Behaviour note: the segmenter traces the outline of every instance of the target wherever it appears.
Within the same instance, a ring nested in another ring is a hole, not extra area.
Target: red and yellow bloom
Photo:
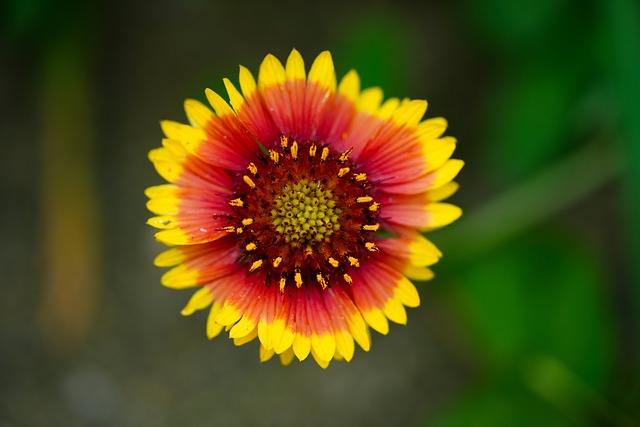
[[[428,267],[439,260],[441,252],[419,233],[452,223],[462,212],[457,206],[439,202],[457,191],[453,179],[464,163],[450,159],[457,140],[443,135],[448,123],[442,118],[422,119],[427,107],[426,101],[390,99],[384,102],[380,88],[360,89],[358,74],[350,70],[337,85],[331,54],[325,51],[315,59],[307,75],[301,54],[293,49],[285,65],[269,54],[260,65],[257,83],[250,71],[240,66],[239,91],[229,79],[224,80],[231,105],[211,89],[205,92],[213,111],[194,99],[184,102],[189,125],[165,121],[163,146],[148,153],[159,174],[170,183],[147,189],[148,208],[156,215],[147,222],[160,230],[155,237],[172,248],[156,257],[155,265],[172,268],[162,277],[162,284],[173,289],[198,288],[182,312],[185,316],[209,307],[207,334],[212,339],[224,329],[238,346],[258,337],[263,362],[277,353],[284,364],[311,356],[324,368],[333,359],[352,360],[356,343],[367,352],[370,347],[370,328],[385,335],[389,329],[388,320],[405,325],[407,318],[405,308],[419,306],[419,294],[409,279],[428,280],[434,275]]]

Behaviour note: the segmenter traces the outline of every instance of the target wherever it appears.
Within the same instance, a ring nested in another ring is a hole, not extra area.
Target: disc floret
[[[378,249],[370,240],[377,230],[380,204],[375,202],[372,194],[373,186],[367,179],[367,174],[348,158],[351,150],[340,153],[332,153],[328,146],[309,141],[300,142],[282,135],[276,147],[261,157],[258,166],[251,162],[247,167],[248,173],[239,175],[238,184],[229,202],[232,212],[229,223],[224,229],[240,236],[242,254],[238,261],[247,264],[249,273],[259,269],[266,270],[267,282],[275,279],[283,292],[288,283],[298,286],[314,283],[324,289],[336,280],[353,283],[347,269],[359,267],[361,259],[369,256]]]

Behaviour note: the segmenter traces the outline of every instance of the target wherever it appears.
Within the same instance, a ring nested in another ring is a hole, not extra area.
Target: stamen
[[[278,165],[279,163],[280,154],[277,152],[273,150],[269,150],[269,155],[274,164]]]
[[[288,147],[289,139],[285,135],[281,134],[280,137],[280,143],[283,148],[287,148]]]
[[[343,163],[347,161],[348,159],[349,154],[352,152],[353,148],[354,147],[351,147],[343,153],[341,155],[339,158],[339,162]]]
[[[339,262],[335,259],[329,256],[328,261],[334,268],[337,268],[339,266]]]
[[[353,281],[350,275],[345,273],[343,276],[344,280],[349,284],[351,285],[353,282]]]
[[[369,211],[374,212],[378,210],[381,205],[380,203],[376,202],[373,203],[373,204],[368,207]]]
[[[243,225],[246,226],[253,224],[254,220],[251,218],[245,218],[247,219],[243,219],[242,222]]]
[[[248,166],[247,169],[255,176],[257,174],[258,170],[256,165],[255,164],[251,162]]]
[[[262,260],[258,260],[254,262],[253,263],[248,271],[251,272],[252,272],[261,267],[261,266],[263,262]]]
[[[286,284],[286,278],[283,276],[282,276],[279,282],[279,288],[281,293],[284,293],[284,289]]]
[[[363,225],[362,228],[363,230],[368,231],[377,231],[379,228],[379,224],[375,223],[377,224],[369,225]]]
[[[233,226],[224,226],[226,227],[222,227],[222,230],[228,233],[231,233],[236,231],[235,227]]]
[[[356,202],[359,203],[367,203],[373,200],[374,199],[370,196],[364,196],[356,198]]]
[[[229,201],[230,206],[243,207],[244,203],[243,202],[240,198],[236,198]]]
[[[341,168],[338,173],[338,177],[342,177],[348,173],[350,169],[351,168],[346,167],[345,168]]]
[[[254,242],[250,243],[245,246],[245,250],[248,251],[252,251],[256,249],[257,247],[257,246]]]
[[[354,257],[350,256],[347,257],[347,258],[350,263],[351,266],[359,267],[360,265],[358,259]]]
[[[329,153],[329,149],[328,147],[324,147],[322,150],[321,155],[321,161],[324,162],[328,157]]]
[[[315,143],[311,145],[309,149],[309,156],[311,157],[315,156],[317,149],[317,145],[316,147]]]
[[[367,242],[366,244],[365,242],[365,247],[370,251],[375,252],[379,251],[379,248],[372,242]]]
[[[356,181],[361,181],[366,180],[367,176],[367,174],[365,173],[358,173],[353,175]]]
[[[317,280],[320,284],[322,288],[322,289],[326,289],[327,285],[327,281],[326,280],[322,275],[322,274],[318,272],[316,275],[316,278]]]
[[[243,181],[252,189],[255,189],[256,187],[256,186],[252,179],[248,176],[244,175],[243,177]]]
[[[241,227],[237,227],[235,231],[236,231],[237,234],[242,234],[243,230],[243,228]]]
[[[297,160],[299,147],[297,141],[294,140],[291,147],[291,155],[293,159],[293,160]]]
[[[279,266],[283,259],[281,256],[278,256],[273,262],[273,267],[276,268]]]
[[[295,274],[294,279],[296,283],[296,285],[299,289],[303,284],[301,274],[298,270]]]

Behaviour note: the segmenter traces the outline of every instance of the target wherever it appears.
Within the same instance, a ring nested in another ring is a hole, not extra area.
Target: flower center
[[[224,230],[236,234],[242,253],[237,261],[247,264],[249,273],[265,269],[267,286],[275,280],[283,293],[288,283],[298,286],[315,284],[324,289],[337,281],[353,282],[348,270],[356,267],[378,249],[372,240],[379,227],[380,204],[373,201],[374,185],[367,180],[367,176],[349,158],[350,150],[340,154],[331,152],[329,148],[310,141],[299,142],[282,135],[277,147],[258,157],[258,165],[249,162],[247,174],[240,174],[233,195],[229,198],[230,212],[224,216],[230,219]]]
[[[284,235],[287,243],[313,244],[328,241],[330,236],[336,231],[340,229],[339,216],[343,211],[336,205],[331,190],[323,189],[318,181],[315,185],[307,179],[303,179],[294,184],[284,186],[280,195],[275,198],[271,212],[272,224],[277,232]]]

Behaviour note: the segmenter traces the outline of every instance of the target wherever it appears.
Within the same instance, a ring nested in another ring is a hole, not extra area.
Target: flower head
[[[148,208],[157,215],[147,222],[160,230],[155,237],[172,248],[156,257],[155,265],[172,268],[161,279],[167,288],[197,288],[182,312],[185,316],[209,307],[207,333],[210,339],[227,330],[237,346],[258,338],[263,362],[277,353],[284,364],[311,356],[324,368],[333,359],[352,360],[356,343],[367,352],[370,347],[370,328],[384,335],[389,331],[388,320],[405,325],[407,318],[405,307],[419,306],[419,294],[409,279],[428,280],[434,275],[427,267],[437,262],[442,253],[419,232],[444,226],[461,216],[457,206],[439,202],[454,193],[458,185],[451,181],[462,167],[462,161],[449,159],[455,148],[456,139],[442,136],[448,123],[442,118],[422,119],[427,107],[426,101],[390,99],[384,102],[380,88],[361,89],[356,71],[347,72],[338,85],[330,52],[323,52],[315,59],[307,75],[301,54],[293,49],[285,65],[269,54],[260,65],[257,83],[250,71],[240,66],[240,92],[229,79],[223,79],[231,104],[209,89],[205,93],[213,111],[194,99],[184,102],[189,125],[165,121],[163,147],[152,150],[149,155],[159,174],[170,183],[147,189]]]

